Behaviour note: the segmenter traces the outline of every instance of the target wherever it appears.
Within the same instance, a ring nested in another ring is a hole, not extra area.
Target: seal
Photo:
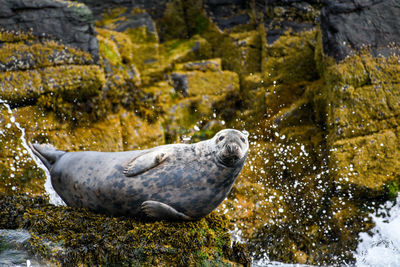
[[[30,144],[31,148],[36,156],[40,159],[49,170],[53,187],[67,205],[116,216],[141,217],[159,220],[195,220],[208,214],[216,208],[226,197],[230,191],[245,162],[249,147],[248,139],[246,134],[234,129],[226,129],[220,131],[211,139],[192,144],[173,144],[160,146],[145,150],[118,152],[97,152],[93,151],[65,152],[48,145]]]

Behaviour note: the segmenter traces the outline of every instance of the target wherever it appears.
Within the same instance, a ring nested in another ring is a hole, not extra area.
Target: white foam
[[[360,267],[369,266],[382,266],[389,267],[400,266],[400,195],[395,202],[388,202],[376,213],[382,215],[380,216],[373,215],[372,218],[376,225],[372,230],[372,235],[365,233],[361,233],[360,236],[361,241],[358,245],[355,255],[356,259],[356,266]]]
[[[51,183],[50,173],[49,172],[42,162],[36,157],[30,148],[26,140],[25,135],[25,129],[16,121],[14,116],[10,116],[10,122],[11,120],[10,126],[11,128],[11,123],[13,124],[18,128],[21,132],[20,140],[22,145],[39,168],[41,168],[45,173],[46,178],[45,185],[45,190],[49,197],[49,201],[51,204],[58,205],[66,205],[65,203],[55,191]],[[7,109],[9,114],[13,113],[11,108],[7,103],[6,101],[0,99],[0,104],[3,104]]]

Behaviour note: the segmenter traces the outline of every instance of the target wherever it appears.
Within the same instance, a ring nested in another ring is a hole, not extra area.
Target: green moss
[[[191,39],[187,40],[172,40],[164,43],[162,47],[162,52],[167,62],[182,62],[196,60],[211,57],[211,48],[209,43],[204,39],[197,35],[194,35]]]
[[[239,78],[237,74],[233,72],[228,71],[218,72],[209,72],[194,71],[190,72],[174,72],[178,75],[184,76],[187,81],[187,87],[185,91],[180,93],[186,96],[214,95],[221,95],[226,93],[230,91],[239,91]]]
[[[318,75],[314,59],[314,51],[316,44],[316,30],[293,34],[289,32],[279,38],[272,46],[268,48],[266,61],[265,71],[267,71],[267,82],[271,85],[274,81],[279,84],[295,83],[301,81],[310,81],[318,79]]]
[[[384,189],[389,200],[393,201],[396,200],[397,197],[400,191],[400,183],[399,181],[400,179],[398,179],[400,177],[396,177],[397,179],[396,181],[393,181],[389,183],[384,185]]]

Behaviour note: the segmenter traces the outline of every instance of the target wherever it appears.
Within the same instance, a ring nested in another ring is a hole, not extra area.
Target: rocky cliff
[[[256,259],[268,256],[271,260],[316,264],[336,264],[351,263],[359,232],[368,230],[372,225],[367,213],[399,190],[400,179],[399,144],[399,73],[397,50],[400,8],[396,1],[279,1],[206,0],[202,1],[84,1],[80,3],[60,0],[16,1],[1,0],[0,17],[0,176],[2,197],[11,206],[22,207],[31,205],[17,196],[12,202],[8,196],[20,193],[45,196],[43,171],[33,162],[26,147],[26,141],[49,142],[61,149],[117,151],[145,148],[166,143],[196,141],[211,137],[218,130],[227,126],[250,131],[251,150],[248,161],[229,197],[217,211],[227,215]],[[215,215],[197,222],[202,230],[196,233],[201,240],[204,230],[209,241],[197,243],[198,248],[189,251],[185,262],[195,263],[217,255],[246,264],[247,260],[239,260],[244,250],[232,247],[230,256],[217,252],[224,246],[214,245],[213,235],[227,233],[227,224],[220,228],[212,223],[223,219]],[[62,263],[62,256],[45,253],[40,238],[50,238],[43,233],[39,225],[29,225],[29,218],[46,222],[55,220],[48,212],[63,213],[77,218],[81,212],[48,206],[36,206],[25,213],[25,221],[12,222],[15,227],[29,228],[38,242],[33,248],[38,254]],[[66,249],[75,253],[101,241],[93,234],[84,235],[77,229],[67,228],[76,232],[77,240],[67,241]],[[159,247],[128,261],[161,262],[168,258],[151,258],[158,248],[167,253],[181,250],[177,240]],[[107,262],[117,262],[126,259],[107,246]],[[60,225],[52,225],[55,234],[59,229]],[[90,254],[100,263],[98,254]],[[101,217],[111,224],[113,219]],[[144,231],[143,235],[155,233]]]

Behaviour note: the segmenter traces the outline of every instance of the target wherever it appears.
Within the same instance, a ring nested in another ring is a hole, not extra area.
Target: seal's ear
[[[167,159],[168,155],[168,153],[162,150],[157,150],[146,153],[145,153],[130,160],[125,164],[123,165],[127,166],[124,170],[123,172],[126,177],[132,177],[142,173],[157,166]]]
[[[243,134],[247,137],[249,136],[249,132],[248,132],[245,130],[243,130],[242,133]]]

